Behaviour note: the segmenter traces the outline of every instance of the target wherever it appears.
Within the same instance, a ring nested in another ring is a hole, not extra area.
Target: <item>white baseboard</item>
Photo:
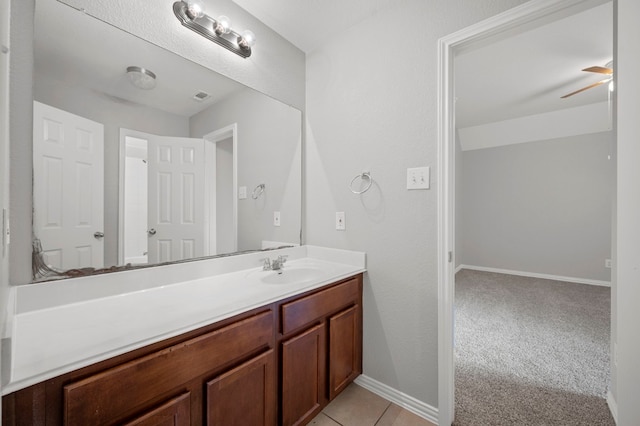
[[[488,272],[507,274],[521,276],[546,279],[567,282],[600,286],[610,287],[611,283],[607,281],[594,280],[582,278],[570,277],[545,274],[510,270],[504,269],[487,267],[468,265],[460,265],[456,270],[456,272],[461,269],[465,269]]]
[[[618,420],[617,403],[613,395],[610,390],[607,393],[607,395],[606,400],[613,418],[617,426]]]
[[[464,270],[465,265],[459,265],[455,268],[454,273],[455,274],[462,270],[463,268]]]
[[[438,425],[438,409],[429,405],[380,382],[365,375],[360,375],[355,379],[355,383],[372,392],[421,417]]]

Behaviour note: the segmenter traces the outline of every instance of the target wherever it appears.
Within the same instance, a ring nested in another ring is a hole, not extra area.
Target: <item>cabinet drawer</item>
[[[272,346],[273,340],[273,311],[269,311],[237,322],[225,327],[121,365],[73,383],[64,386],[64,417],[66,425],[95,425],[116,422],[124,416],[130,416],[157,402],[158,397],[168,394],[194,378],[229,364],[261,348]]]
[[[357,302],[359,295],[359,289],[358,280],[354,278],[348,281],[333,287],[288,303],[282,305],[281,310],[281,333],[286,334],[337,310]]]
[[[137,418],[122,425],[125,426],[187,426],[191,424],[190,417],[190,393],[186,392]]]

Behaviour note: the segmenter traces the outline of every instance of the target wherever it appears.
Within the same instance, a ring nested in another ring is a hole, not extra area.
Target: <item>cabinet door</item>
[[[325,324],[320,324],[282,343],[282,422],[284,426],[304,424],[319,412],[322,406],[325,383]]]
[[[352,381],[357,377],[361,369],[361,346],[359,342],[359,331],[358,306],[356,305],[329,318],[329,399],[331,400],[345,388]]]
[[[122,425],[124,426],[190,426],[190,393],[187,392],[179,396],[133,420]]]
[[[207,426],[229,426],[268,426],[276,424],[276,399],[274,350],[269,351],[208,382],[206,386],[207,398],[206,402]]]

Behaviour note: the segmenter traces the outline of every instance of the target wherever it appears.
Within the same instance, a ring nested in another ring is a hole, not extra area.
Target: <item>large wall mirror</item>
[[[301,115],[300,111],[55,0],[36,0],[35,21],[33,152],[34,169],[34,280],[46,280],[126,267],[142,266],[298,244],[301,237]]]

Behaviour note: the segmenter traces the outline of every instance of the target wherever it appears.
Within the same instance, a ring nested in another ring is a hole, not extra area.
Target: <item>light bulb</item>
[[[248,49],[255,45],[256,40],[255,35],[252,31],[248,30],[245,30],[238,39],[238,43],[242,49]]]
[[[225,34],[229,33],[231,29],[231,23],[230,19],[226,16],[221,16],[216,19],[215,31],[218,35]]]
[[[192,19],[201,18],[204,14],[204,5],[202,0],[187,0],[187,12],[188,16]]]

